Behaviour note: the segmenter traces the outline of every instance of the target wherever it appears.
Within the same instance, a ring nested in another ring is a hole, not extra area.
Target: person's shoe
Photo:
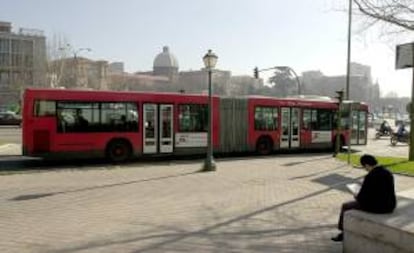
[[[331,238],[332,241],[338,242],[342,242],[343,240],[343,233],[341,233],[336,236]]]

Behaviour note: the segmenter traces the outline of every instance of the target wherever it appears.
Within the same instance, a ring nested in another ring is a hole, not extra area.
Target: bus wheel
[[[272,140],[268,137],[261,137],[258,141],[256,146],[256,150],[258,154],[263,155],[267,155],[271,153],[273,149],[273,144]]]
[[[117,140],[109,143],[109,144],[106,151],[106,156],[110,161],[115,162],[123,162],[129,159],[131,155],[131,147],[128,142],[121,140]]]

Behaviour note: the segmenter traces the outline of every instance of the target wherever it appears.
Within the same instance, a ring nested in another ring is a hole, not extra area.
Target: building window
[[[0,66],[6,67],[9,66],[9,61],[10,57],[9,59],[10,55],[7,53],[1,53],[0,51]]]
[[[3,53],[9,53],[10,49],[9,47],[10,45],[9,39],[1,39],[0,37],[0,54]]]
[[[3,86],[8,86],[10,81],[9,80],[9,73],[7,72],[0,72],[0,88],[1,86],[5,87]]]

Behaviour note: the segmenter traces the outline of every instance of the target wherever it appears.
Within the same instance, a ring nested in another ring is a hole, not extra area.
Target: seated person
[[[80,129],[81,129],[88,126],[89,123],[88,122],[83,116],[82,114],[82,110],[81,109],[77,109],[76,111],[75,118],[75,127],[79,128]]]
[[[342,206],[338,223],[338,229],[343,232],[343,220],[345,212],[352,209],[361,210],[366,212],[382,214],[387,213],[391,213],[395,208],[397,203],[394,184],[394,178],[392,173],[388,169],[383,166],[379,165],[375,157],[374,156],[365,154],[360,159],[360,163],[368,172],[363,181],[361,188],[355,197],[355,200],[349,201],[342,204]],[[338,242],[343,240],[343,233],[341,232],[336,237],[330,238],[334,241]]]

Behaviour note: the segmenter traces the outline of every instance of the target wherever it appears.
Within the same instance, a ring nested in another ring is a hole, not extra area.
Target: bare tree
[[[361,13],[362,13],[371,19],[372,24],[378,21],[382,21],[386,24],[390,24],[396,28],[400,31],[407,31],[405,30],[414,31],[414,0],[352,0],[355,4]]]
[[[68,57],[69,53],[67,49],[69,42],[66,37],[62,35],[54,34],[47,44],[47,52],[48,72],[48,76],[49,86],[54,87],[61,86],[62,80],[64,76],[65,68],[63,59]]]

